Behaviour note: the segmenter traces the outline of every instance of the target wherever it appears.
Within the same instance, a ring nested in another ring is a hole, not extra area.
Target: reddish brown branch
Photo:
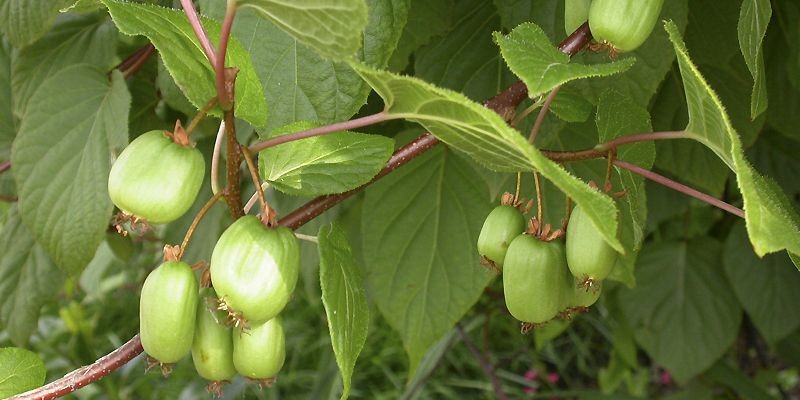
[[[0,173],[2,173],[10,169],[11,168],[11,164],[10,160],[8,161],[0,162]]]

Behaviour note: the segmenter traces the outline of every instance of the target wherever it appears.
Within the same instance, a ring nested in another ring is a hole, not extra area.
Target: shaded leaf
[[[19,52],[13,65],[12,80],[14,111],[17,116],[22,117],[34,92],[45,80],[57,72],[71,65],[85,63],[101,68],[108,68],[113,61],[115,50],[117,32],[113,24],[104,16],[65,16],[59,19],[51,31],[34,44],[23,49]]]
[[[738,26],[738,35],[741,51],[754,82],[752,90],[750,115],[753,119],[766,110],[767,106],[767,97],[764,61],[762,51],[762,45],[772,13],[772,9],[769,0],[743,0],[741,8]]]
[[[54,299],[65,277],[50,259],[41,246],[37,244],[28,230],[22,223],[15,207],[12,207],[9,217],[0,233],[0,253],[4,255],[0,260],[0,321],[12,341],[19,346],[24,346],[32,333],[36,330],[41,308],[46,303]]]
[[[302,140],[289,142],[265,149],[259,153],[259,165],[262,178],[271,183],[278,190],[291,195],[314,196],[326,194],[341,193],[355,188],[369,181],[382,169],[394,150],[394,141],[388,137],[345,131],[307,138]],[[307,122],[299,122],[274,131],[270,137],[278,136],[312,128],[318,125]]]
[[[532,23],[524,23],[515,28],[510,34],[506,35],[496,32],[493,37],[500,47],[504,59],[513,72],[522,79],[528,88],[528,95],[533,98],[549,91],[555,87],[574,80],[595,77],[614,75],[628,70],[634,64],[635,59],[631,57],[609,63],[588,65],[571,62],[570,56],[564,53],[551,43],[549,39],[540,27]]]
[[[323,303],[325,307],[332,344],[341,373],[343,384],[342,400],[349,397],[352,375],[358,356],[366,341],[369,322],[369,309],[364,288],[364,282],[357,267],[345,233],[339,225],[334,224],[323,226],[319,232],[320,276]]]
[[[179,87],[194,106],[200,108],[216,95],[215,76],[213,69],[205,56],[185,15],[181,11],[151,5],[131,3],[113,0],[103,0],[120,31],[129,35],[146,35],[158,50],[163,62]],[[226,66],[239,68],[235,90],[235,114],[255,126],[265,126],[267,111],[262,86],[255,72],[249,55],[236,38],[231,38],[226,55]],[[212,42],[216,43],[219,39],[220,25],[212,20],[204,18],[202,22]],[[215,107],[210,114],[217,116],[222,116],[219,107]]]
[[[21,348],[10,347],[6,348],[0,348],[0,398],[4,398],[36,388],[44,384],[46,375],[46,370],[43,361],[34,353],[28,350]]]
[[[236,0],[240,7],[251,7],[263,18],[267,19],[303,43],[314,49],[327,58],[342,59],[350,57],[358,50],[361,45],[362,34],[368,22],[367,6],[365,0],[340,0],[333,2],[322,0],[294,0],[289,2],[274,0]]]
[[[22,48],[34,42],[47,31],[64,3],[64,0],[0,0],[0,29],[14,46],[18,48]]]
[[[11,78],[12,50],[5,40],[0,39],[0,160],[8,160],[10,152],[11,144],[16,134],[16,127],[12,109]]]
[[[128,139],[127,127],[130,98],[124,79],[119,72],[113,73],[111,83],[105,72],[86,65],[75,65],[60,71],[45,81],[33,95],[12,150],[13,171],[19,191],[21,219],[58,265],[70,274],[77,274],[88,264],[105,234],[113,207],[107,191],[107,181],[110,168],[111,149],[124,147]]]
[[[758,256],[786,249],[794,253],[800,253],[800,216],[778,186],[771,180],[757,173],[745,159],[739,137],[732,127],[722,104],[692,62],[674,23],[667,22],[666,27],[676,51],[684,85],[689,112],[689,123],[686,129],[688,136],[704,144],[716,153],[737,174],[737,181],[743,197],[748,234]]]
[[[761,259],[754,254],[748,242],[744,226],[740,223],[735,227],[726,240],[723,260],[726,273],[741,304],[761,334],[771,343],[775,343],[791,333],[800,326],[800,313],[795,312],[800,308],[800,297],[797,292],[797,287],[800,287],[800,275],[786,254],[776,254],[768,255]]]
[[[409,357],[409,375],[412,376],[429,347],[445,335],[478,299],[493,275],[480,266],[475,244],[484,218],[491,209],[486,188],[469,164],[457,157],[449,150],[439,147],[425,153],[407,165],[377,182],[367,190],[362,211],[362,237],[364,252],[366,276],[368,286],[381,313],[393,329],[399,332]]]
[[[708,368],[734,343],[741,320],[741,309],[724,276],[724,271],[721,264],[721,244],[709,238],[699,238],[690,242],[662,242],[644,248],[640,254],[636,272],[637,288],[620,292],[620,304],[626,317],[634,331],[637,342],[657,363],[667,368],[680,385],[687,382],[694,376]]]

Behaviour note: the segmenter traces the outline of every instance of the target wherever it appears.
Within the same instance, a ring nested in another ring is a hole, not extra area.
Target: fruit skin
[[[507,250],[511,241],[522,233],[525,227],[525,221],[524,217],[520,211],[514,207],[507,205],[502,205],[495,208],[487,217],[480,232],[477,244],[479,254],[492,261],[498,266],[503,265]]]
[[[569,275],[569,290],[564,290],[565,297],[563,309],[587,308],[596,303],[600,296],[602,291],[602,281],[596,283],[589,288],[581,287],[579,286],[579,282],[571,275]]]
[[[564,23],[566,34],[568,35],[572,34],[575,30],[588,20],[590,5],[592,0],[565,0],[565,8]]]
[[[292,231],[284,227],[266,228],[256,216],[249,215],[236,220],[221,236],[212,253],[210,270],[212,283],[217,294],[233,311],[241,313],[243,318],[252,326],[262,323],[276,316],[286,305],[297,282],[299,266],[299,245]]]
[[[266,379],[273,378],[281,369],[285,360],[285,336],[281,319],[274,318],[262,324],[245,331],[238,328],[233,333],[233,362],[237,371],[242,375],[251,379]]]
[[[213,381],[222,381],[231,379],[236,373],[233,363],[233,354],[232,329],[217,322],[225,322],[225,313],[210,311],[209,304],[213,307],[213,303],[216,299],[213,289],[206,288],[200,290],[200,299],[197,309],[195,332],[191,352],[194,365],[196,370],[201,377]]]
[[[191,349],[195,330],[195,321],[198,304],[198,283],[190,266],[184,262],[176,261],[168,261],[159,266],[149,274],[143,285],[140,300],[140,334],[141,342],[145,352],[152,357],[165,364],[177,362],[189,353]]]
[[[588,281],[597,282],[606,278],[610,273],[615,265],[617,258],[617,252],[602,238],[601,234],[579,206],[572,211],[567,227],[566,240],[566,251],[567,263],[572,275],[584,282]]]
[[[547,242],[541,241],[532,235],[519,235],[509,246],[503,272],[503,283],[506,305],[510,313],[520,321],[537,324],[547,322],[558,314],[563,308],[564,291],[568,285],[565,278],[567,269],[563,242],[559,240]]]
[[[598,41],[605,41],[609,43],[618,51],[632,51],[639,47],[650,35],[658,19],[664,0],[593,0],[590,7],[588,20],[592,35]]]
[[[198,149],[182,146],[173,142],[171,138],[165,136],[164,131],[150,131],[139,136],[125,148],[111,167],[108,182],[109,195],[114,204],[124,212],[143,219],[150,223],[159,224],[174,221],[185,213],[192,205],[202,185],[205,171],[205,162],[201,153]]]

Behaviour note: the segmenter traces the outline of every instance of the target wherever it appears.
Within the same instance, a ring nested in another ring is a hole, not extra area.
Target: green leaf
[[[507,36],[495,31],[494,37],[500,48],[505,61],[514,73],[521,78],[528,88],[528,94],[532,98],[547,92],[558,86],[573,80],[613,75],[626,71],[635,64],[635,59],[631,57],[609,63],[601,64],[587,65],[570,62],[570,56],[564,53],[552,44],[542,29],[534,23],[523,23],[517,27]]]
[[[792,253],[788,253],[790,259],[797,269],[800,271],[800,255],[797,255]]]
[[[179,11],[151,5],[131,3],[114,0],[102,0],[120,31],[129,35],[144,35],[150,39],[158,51],[165,65],[179,87],[194,106],[200,108],[216,95],[215,76],[214,71],[203,52],[185,15]],[[255,72],[250,56],[238,40],[231,38],[226,55],[226,66],[239,68],[235,90],[235,115],[258,127],[265,126],[267,113],[262,86]],[[219,39],[220,25],[212,20],[203,17],[202,22],[212,42],[216,43]],[[217,116],[222,116],[219,107],[215,107],[210,114]]]
[[[367,6],[365,0],[340,0],[333,2],[322,0],[294,0],[289,2],[276,0],[236,0],[240,7],[252,7],[259,15],[275,24],[296,39],[314,49],[327,58],[334,59],[345,59],[353,55],[361,46],[362,34],[368,22]]]
[[[432,40],[425,46],[415,52],[413,69],[416,77],[432,84],[460,92],[474,100],[479,102],[491,97],[518,80],[504,65],[498,47],[492,42],[492,32],[501,28],[499,15],[491,2],[482,0],[462,0],[448,12],[452,22],[450,29]]]
[[[593,110],[593,105],[571,86],[563,86],[551,104],[550,111],[560,119],[566,122],[585,122],[590,116]]]
[[[58,13],[64,2],[61,0],[0,0],[0,30],[16,48],[22,48],[34,42],[47,31]]]
[[[366,341],[369,322],[369,308],[367,303],[363,280],[358,269],[345,233],[339,225],[334,224],[323,226],[319,231],[320,277],[323,303],[325,307],[332,344],[342,376],[343,386],[342,399],[349,397],[352,375],[358,356]]]
[[[25,346],[30,336],[36,329],[42,306],[55,298],[64,280],[64,276],[51,260],[20,220],[16,207],[12,207],[9,217],[0,233],[0,252],[4,255],[0,260],[0,322],[4,326],[4,330],[15,344]]]
[[[788,335],[800,326],[800,313],[795,312],[800,308],[800,298],[797,294],[797,287],[800,287],[800,275],[785,254],[772,254],[761,259],[756,256],[749,245],[743,224],[737,224],[726,240],[723,260],[726,273],[741,304],[757,328],[768,342],[775,343]]]
[[[741,8],[738,26],[738,36],[742,54],[754,81],[751,98],[751,106],[750,115],[753,119],[766,110],[767,102],[766,81],[764,71],[764,63],[762,51],[762,45],[772,13],[772,9],[769,0],[743,0]]]
[[[0,39],[0,160],[8,160],[12,141],[16,134],[15,120],[13,115],[11,89],[11,76],[12,50],[5,40]]]
[[[113,207],[107,192],[107,183],[112,148],[123,148],[128,139],[127,127],[130,98],[124,79],[119,72],[114,72],[110,83],[105,71],[84,65],[75,65],[60,71],[45,81],[33,95],[12,150],[13,173],[19,190],[21,219],[58,265],[70,274],[77,274],[88,264],[105,234]]]
[[[440,147],[428,151],[412,162],[370,186],[365,195],[362,218],[362,233],[367,283],[380,311],[392,328],[399,332],[409,357],[409,377],[413,375],[427,349],[445,335],[478,299],[493,275],[480,266],[475,244],[484,219],[491,209],[486,187],[469,164],[453,154],[451,150]]]
[[[264,86],[263,95],[271,112],[265,131],[270,131],[300,120],[317,121],[324,124],[346,120],[356,113],[366,100],[370,87],[346,64],[325,59],[319,53],[304,45],[278,27],[257,15],[253,9],[246,7],[238,11],[233,29],[234,34],[251,54],[257,74]],[[369,24],[364,32],[365,46],[357,55],[368,64],[381,67],[385,65],[398,39],[404,24],[407,10],[403,5],[406,0],[369,0]],[[211,17],[220,19],[225,15],[225,2],[202,0],[203,11]]]
[[[644,248],[640,254],[636,274],[637,287],[620,293],[619,301],[625,315],[634,330],[636,340],[655,362],[667,368],[679,384],[685,384],[694,376],[711,366],[734,343],[741,320],[741,309],[725,278],[721,262],[721,245],[713,239],[701,237],[691,242],[662,242]]]
[[[454,0],[410,0],[408,10],[408,18],[391,59],[389,63],[391,71],[401,71],[408,65],[410,56],[418,49],[427,44],[434,38],[447,32],[453,24],[454,20],[453,15],[454,10],[462,10],[454,8]]]
[[[617,210],[613,201],[607,196],[592,189],[587,185],[547,158],[524,139],[519,132],[509,127],[502,118],[490,110],[468,99],[461,94],[433,86],[414,78],[396,75],[385,71],[376,70],[362,64],[352,63],[353,66],[384,100],[386,112],[389,118],[403,118],[420,124],[442,141],[472,157],[492,169],[500,171],[526,171],[537,170],[582,207],[609,244],[619,252],[625,252],[617,237]]]
[[[291,195],[314,196],[344,192],[355,188],[369,181],[382,169],[394,150],[394,140],[381,136],[345,131],[307,138],[300,141],[293,141],[265,149],[259,153],[259,164],[262,178],[270,182],[277,190]],[[287,126],[272,133],[270,138],[313,128],[320,125],[307,122],[299,122]]]
[[[618,258],[617,265],[611,277],[632,286],[634,282],[634,269],[638,252],[644,239],[647,214],[647,202],[643,178],[624,169],[616,168],[624,195],[619,201],[621,213],[621,227],[620,238],[626,251],[622,257]],[[642,105],[635,102],[627,96],[610,88],[600,96],[595,121],[598,129],[599,143],[608,142],[617,137],[639,133],[651,132],[650,115]],[[649,170],[655,161],[655,144],[650,141],[625,145],[618,149],[617,158],[637,165]]]
[[[776,398],[769,391],[768,387],[763,387],[739,368],[730,366],[726,361],[722,360],[715,364],[712,368],[710,368],[707,375],[709,379],[732,389],[738,394],[738,398],[753,400],[775,400]]]
[[[756,252],[759,256],[785,249],[795,253],[800,253],[800,217],[788,199],[773,181],[759,174],[748,163],[744,156],[740,139],[732,127],[722,104],[692,62],[674,23],[667,22],[666,27],[674,46],[681,72],[689,111],[689,123],[686,129],[688,136],[702,143],[713,150],[737,175],[737,179],[744,201],[745,214],[749,236]]]
[[[6,398],[38,387],[44,384],[46,376],[46,370],[43,362],[35,353],[22,348],[8,347],[6,348],[0,348],[0,398]]]
[[[115,27],[104,15],[80,16],[66,16],[59,19],[53,28],[39,41],[21,50],[14,61],[12,73],[12,82],[14,111],[17,116],[22,117],[34,92],[45,80],[57,72],[71,65],[85,63],[101,68],[109,68],[114,60],[117,34]]]

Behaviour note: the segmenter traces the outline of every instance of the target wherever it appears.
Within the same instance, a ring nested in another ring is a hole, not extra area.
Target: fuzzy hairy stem
[[[323,126],[289,134],[277,136],[254,144],[249,147],[250,151],[255,153],[280,144],[316,136],[320,136],[358,128],[382,122],[387,119],[387,115],[384,111],[378,113],[355,119]]]

